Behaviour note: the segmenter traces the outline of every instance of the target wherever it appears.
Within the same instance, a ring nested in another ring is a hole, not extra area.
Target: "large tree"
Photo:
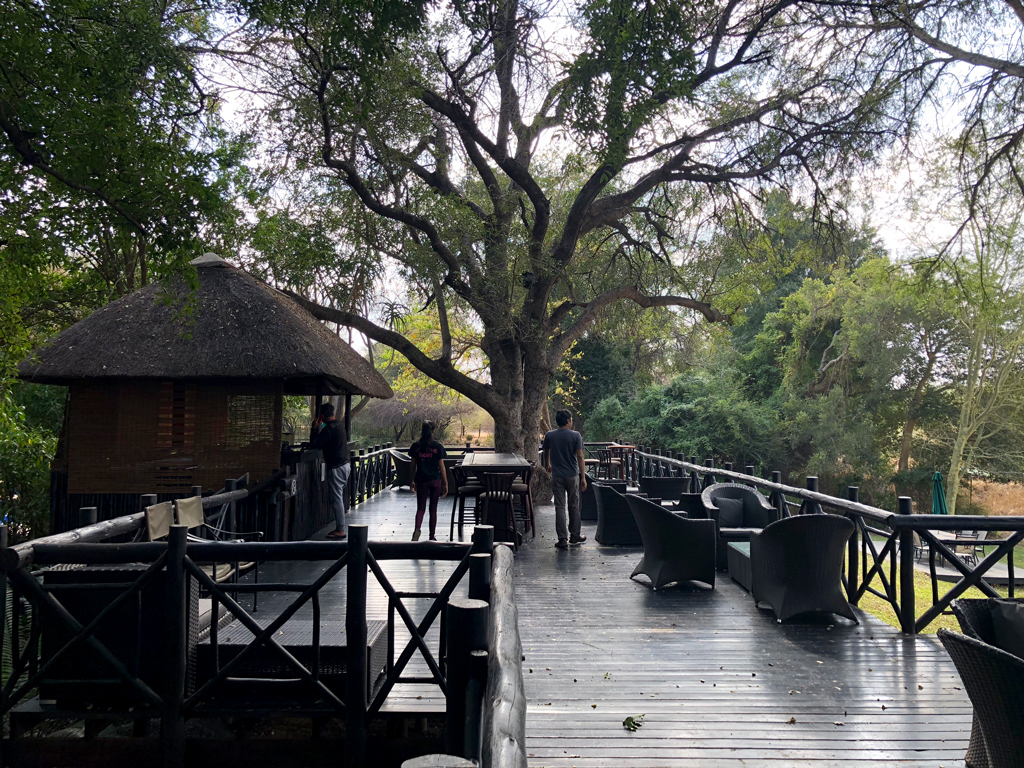
[[[382,276],[416,276],[430,289],[424,300],[467,308],[475,315],[489,368],[488,382],[458,371],[444,342],[439,356],[431,356],[373,314],[307,304],[322,319],[347,325],[399,351],[427,375],[469,397],[495,417],[498,448],[533,451],[551,379],[566,352],[609,306],[628,300],[641,307],[672,307],[712,322],[724,321],[735,306],[725,295],[741,274],[711,245],[711,226],[752,202],[769,185],[798,184],[817,200],[897,129],[885,110],[901,82],[883,63],[892,54],[872,32],[822,22],[827,6],[790,0],[709,3],[621,0],[582,2],[565,18],[552,5],[524,0],[457,0],[417,18],[386,0],[347,4],[314,0],[286,3],[255,1],[249,7],[270,43],[255,81],[277,133],[280,155],[311,184],[341,186],[360,243],[385,259]]]

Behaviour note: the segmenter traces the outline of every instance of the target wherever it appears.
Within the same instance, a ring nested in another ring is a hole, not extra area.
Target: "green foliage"
[[[691,3],[678,0],[588,0],[579,13],[588,34],[587,47],[569,67],[563,98],[572,128],[595,144],[603,159],[607,175],[605,183],[621,169],[630,143],[636,134],[667,102],[690,94],[697,60],[692,50],[695,9]]]
[[[10,392],[6,390],[0,394],[0,520],[9,527],[13,538],[18,541],[33,538],[48,532],[49,505],[49,465],[56,448],[56,439],[51,432],[40,428],[31,428],[26,423],[24,409],[16,403]]]

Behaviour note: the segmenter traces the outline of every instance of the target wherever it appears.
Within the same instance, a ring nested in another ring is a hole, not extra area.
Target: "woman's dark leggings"
[[[429,481],[416,483],[417,503],[417,509],[415,523],[416,530],[420,530],[425,512],[428,496],[430,501],[429,512],[429,535],[434,538],[436,529],[438,501],[440,497],[442,488],[442,482],[440,478]]]

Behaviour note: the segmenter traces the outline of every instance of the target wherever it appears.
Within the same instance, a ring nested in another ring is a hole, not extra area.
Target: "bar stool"
[[[535,462],[530,462],[530,466],[523,471],[522,478],[514,481],[511,487],[511,493],[519,499],[522,511],[522,518],[524,522],[524,532],[531,531],[535,539],[536,533],[531,488],[532,477],[535,469]]]
[[[495,541],[510,541],[514,549],[518,547],[520,537],[516,524],[513,509],[511,488],[516,477],[515,473],[488,473],[483,474],[484,490],[478,497],[482,515],[478,515],[479,523],[494,526]]]
[[[454,540],[454,532],[457,518],[460,537],[462,536],[466,512],[466,499],[473,499],[473,505],[471,509],[474,524],[479,522],[478,510],[479,502],[479,497],[485,490],[483,484],[461,467],[453,466],[450,471],[453,482],[454,492],[452,493],[453,501],[449,540]]]

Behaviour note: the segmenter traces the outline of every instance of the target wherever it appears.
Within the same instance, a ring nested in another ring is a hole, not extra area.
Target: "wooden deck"
[[[673,588],[657,593],[627,578],[640,557],[638,548],[601,547],[593,541],[594,525],[584,525],[587,543],[567,551],[554,550],[553,509],[537,508],[540,534],[520,549],[516,559],[516,587],[528,698],[527,745],[531,766],[701,766],[847,766],[851,765],[962,766],[971,723],[971,707],[952,664],[935,637],[904,638],[896,630],[863,613],[859,627],[841,620],[780,626],[726,575],[721,575],[715,589]],[[353,511],[349,522],[369,524],[371,540],[411,538],[414,500],[409,491],[386,491]],[[385,570],[399,589],[414,590],[440,586],[452,566],[388,562]],[[428,711],[440,705],[436,695],[407,685],[390,707]],[[386,600],[371,578],[370,611],[372,618],[384,618]],[[438,539],[447,539],[450,500],[443,500]],[[622,727],[623,718],[644,714],[646,720],[635,734]],[[325,592],[324,619],[331,617]]]

